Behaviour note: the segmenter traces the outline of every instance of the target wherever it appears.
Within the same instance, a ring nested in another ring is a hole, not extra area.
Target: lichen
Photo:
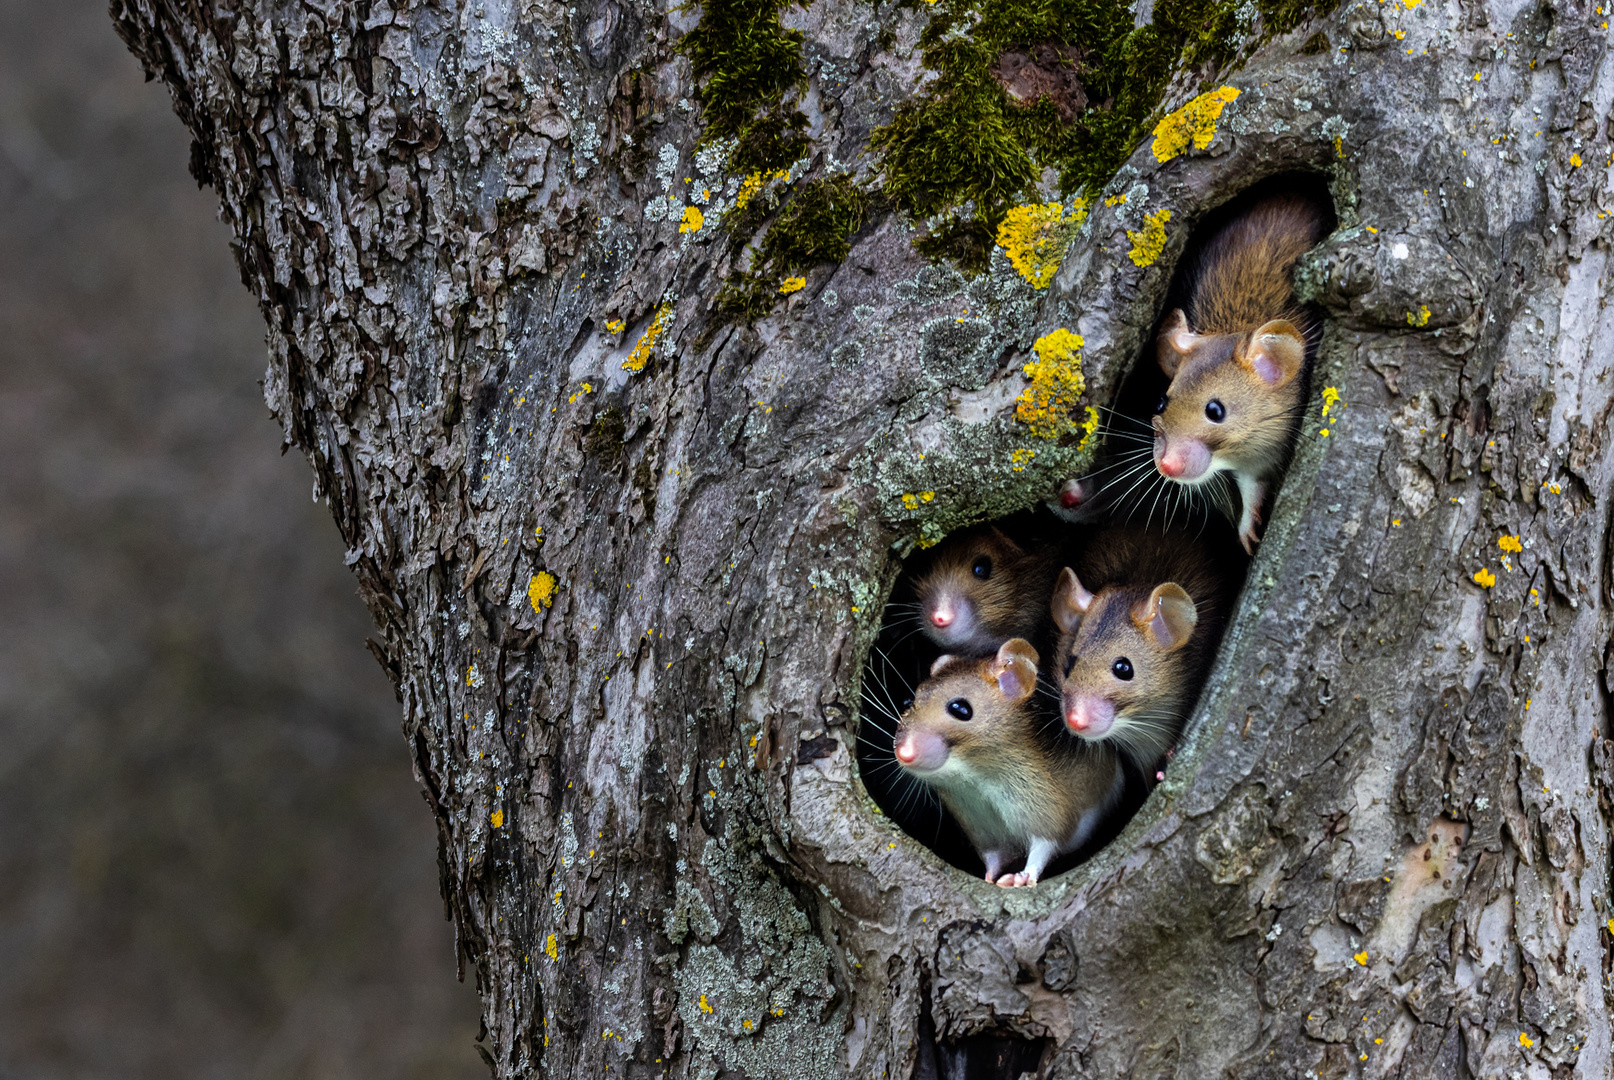
[[[673,312],[673,305],[669,300],[659,306],[656,313],[628,356],[621,365],[622,369],[635,374],[642,372],[660,339],[664,334]]]
[[[690,205],[685,208],[679,227],[679,233],[696,233],[704,226],[704,215],[696,206]]]
[[[1166,115],[1154,128],[1152,152],[1158,161],[1167,162],[1185,152],[1190,145],[1201,150],[1208,147],[1215,134],[1217,122],[1227,104],[1238,98],[1241,92],[1235,87],[1224,86],[1195,97],[1180,108]]]
[[[1473,574],[1473,578],[1474,582],[1484,588],[1488,589],[1494,587],[1497,580],[1493,572],[1488,569],[1483,567]]]
[[[1068,222],[1064,216],[1064,206],[1058,202],[1020,206],[1009,209],[998,227],[996,239],[1016,271],[1037,290],[1046,288],[1058,268],[1073,227],[1081,224],[1088,214],[1086,199],[1077,196]]]
[[[1127,256],[1138,267],[1148,267],[1156,261],[1166,245],[1167,239],[1165,224],[1172,217],[1169,209],[1163,208],[1144,217],[1142,227],[1138,230],[1126,230],[1126,235],[1133,245]]]
[[[790,295],[803,289],[806,284],[805,277],[795,276],[784,278],[779,287],[779,293],[783,295]]]
[[[1072,415],[1085,386],[1080,351],[1084,343],[1082,337],[1062,327],[1036,340],[1034,349],[1037,359],[1022,369],[1031,382],[1016,399],[1015,418],[1028,427],[1032,435],[1045,438],[1055,438],[1082,428]],[[1014,471],[1021,471],[1027,459],[1015,461]]]
[[[556,577],[548,571],[540,571],[531,577],[528,589],[528,598],[534,613],[540,613],[552,605],[558,583]]]

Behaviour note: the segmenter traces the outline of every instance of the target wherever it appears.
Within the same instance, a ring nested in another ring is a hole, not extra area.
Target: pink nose
[[[942,604],[930,613],[930,620],[936,628],[946,628],[954,622],[956,616],[950,605]]]
[[[898,731],[894,746],[894,755],[901,766],[914,772],[927,773],[939,769],[947,762],[950,752],[947,740],[936,732],[919,729],[907,729]]]
[[[1081,481],[1072,479],[1065,484],[1061,490],[1060,495],[1061,504],[1068,509],[1073,509],[1081,505],[1085,500],[1085,496]]]
[[[1067,726],[1073,733],[1088,738],[1099,738],[1105,735],[1113,724],[1115,714],[1114,703],[1105,698],[1085,695],[1067,703],[1065,718]]]
[[[1185,464],[1180,455],[1174,452],[1169,452],[1158,459],[1158,469],[1164,475],[1171,478],[1177,478],[1184,472]]]
[[[895,745],[894,753],[899,762],[903,764],[912,764],[918,755],[918,749],[913,740],[905,738]]]

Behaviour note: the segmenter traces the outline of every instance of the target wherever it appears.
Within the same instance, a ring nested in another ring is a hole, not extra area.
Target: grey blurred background
[[[112,31],[103,0],[0,0],[0,1078],[470,1078],[488,1075],[473,1047],[478,1009],[473,990],[455,981],[451,934],[436,887],[435,831],[412,777],[390,686],[361,644],[369,627],[327,510],[310,502],[311,474],[295,451],[283,458],[257,384],[264,366],[263,325],[235,270],[212,198],[187,176],[188,140],[161,85],[148,83]]]

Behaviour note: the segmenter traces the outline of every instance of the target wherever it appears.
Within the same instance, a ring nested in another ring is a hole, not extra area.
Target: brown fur
[[[1223,228],[1204,248],[1198,257],[1192,292],[1186,307],[1190,328],[1202,335],[1247,335],[1267,321],[1283,319],[1293,323],[1305,334],[1311,330],[1312,316],[1296,301],[1292,287],[1293,270],[1298,259],[1323,238],[1324,220],[1315,204],[1297,195],[1280,195],[1264,200]]]
[[[996,527],[980,526],[946,538],[934,551],[927,566],[919,574],[914,585],[922,628],[928,636],[946,650],[980,656],[994,651],[1005,641],[1015,637],[1035,639],[1045,618],[1046,597],[1060,566],[1054,550],[1045,546],[1021,547]],[[975,630],[966,640],[948,639],[929,624],[926,615],[928,603],[943,589],[973,605]],[[975,576],[971,568],[982,555],[992,559],[991,574],[985,581]]]
[[[1156,530],[1116,527],[1094,536],[1075,570],[1082,586],[1095,596],[1092,603],[1073,630],[1062,629],[1052,659],[1052,681],[1064,692],[1106,696],[1116,703],[1118,718],[1110,737],[1146,768],[1175,743],[1214,654],[1226,616],[1230,581],[1201,543],[1183,533],[1166,534]],[[1134,617],[1158,585],[1169,582],[1179,585],[1194,602],[1197,620],[1185,646],[1164,649]],[[1132,662],[1135,674],[1128,682],[1111,674],[1111,663],[1122,655]],[[1056,608],[1067,600],[1061,590],[1051,601]],[[1123,724],[1130,717],[1150,723]]]
[[[915,727],[936,733],[946,739],[955,768],[917,778],[931,785],[955,817],[978,852],[1005,850],[1024,855],[1032,837],[1069,838],[1076,830],[1084,814],[1105,803],[1113,793],[1117,764],[1113,751],[1103,747],[1075,747],[1059,732],[1057,722],[1037,707],[1038,695],[1029,689],[1017,700],[1005,696],[995,676],[1002,655],[1015,654],[1029,659],[1031,686],[1035,686],[1037,653],[1027,641],[1006,642],[998,655],[977,659],[943,655],[903,716],[896,737]],[[946,711],[947,703],[959,697],[971,702],[974,716],[968,721],[957,720]]]

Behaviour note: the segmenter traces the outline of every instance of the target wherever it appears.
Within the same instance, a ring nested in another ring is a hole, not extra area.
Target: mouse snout
[[[1068,509],[1075,509],[1087,501],[1088,494],[1081,479],[1071,479],[1064,484],[1059,493],[1061,505]]]
[[[956,618],[956,612],[952,603],[949,598],[942,598],[931,607],[928,613],[928,617],[931,624],[938,629],[944,629],[952,625]]]
[[[1115,705],[1109,699],[1093,695],[1082,695],[1066,699],[1065,720],[1068,729],[1077,735],[1087,738],[1101,738],[1109,732],[1115,718]]]
[[[1155,445],[1155,461],[1159,472],[1167,478],[1184,481],[1196,480],[1206,472],[1211,462],[1211,451],[1201,440],[1189,438],[1172,439],[1157,430]]]
[[[898,732],[894,745],[894,753],[897,760],[904,768],[917,772],[933,772],[945,763],[949,754],[948,744],[942,736],[933,732],[913,729],[906,729]]]

